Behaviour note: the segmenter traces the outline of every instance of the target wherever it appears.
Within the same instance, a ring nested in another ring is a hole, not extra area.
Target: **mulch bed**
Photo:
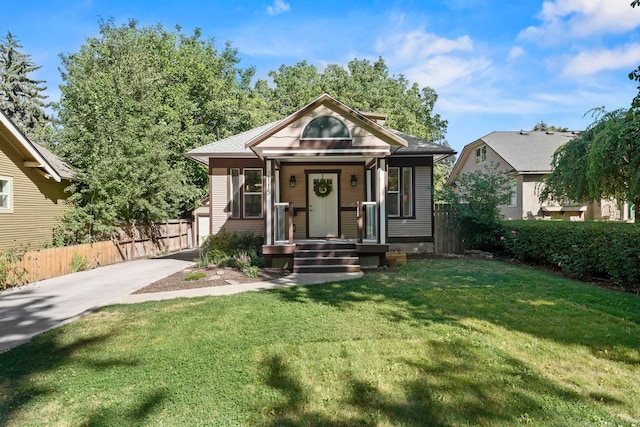
[[[138,294],[171,291],[208,287],[223,286],[233,284],[257,282],[276,279],[290,274],[290,271],[280,269],[270,268],[261,269],[257,278],[248,277],[236,270],[228,267],[220,268],[195,268],[188,268],[162,279],[136,291],[134,294]],[[206,274],[206,277],[196,280],[185,280],[184,277],[190,272],[202,272]]]

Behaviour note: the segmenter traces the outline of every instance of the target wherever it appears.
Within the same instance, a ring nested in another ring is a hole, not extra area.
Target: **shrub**
[[[251,265],[241,271],[246,276],[252,278],[257,278],[259,275],[259,268],[256,266]]]
[[[27,274],[26,270],[18,267],[17,264],[23,259],[26,252],[26,248],[11,248],[4,251],[0,251],[0,289],[4,289],[22,284],[24,276]]]
[[[86,270],[89,268],[89,264],[86,258],[82,255],[74,252],[72,256],[71,263],[71,271],[75,273],[76,272],[78,272]]]
[[[240,252],[233,256],[233,259],[235,264],[235,268],[243,272],[251,266],[251,260],[250,256],[246,253],[244,252]]]
[[[188,273],[184,276],[184,280],[191,281],[199,280],[206,277],[206,273],[199,271],[195,271],[193,272]]]
[[[211,251],[218,250],[230,256],[240,252],[249,252],[253,251],[257,254],[261,253],[263,239],[261,237],[249,232],[241,233],[230,233],[223,228],[215,235],[208,236],[203,245],[203,251],[208,257]]]
[[[504,249],[506,254],[524,262],[553,265],[559,267],[568,276],[582,279],[592,277],[601,277],[627,287],[640,288],[640,224],[596,222],[522,221],[506,221],[502,223],[507,231],[503,236]]]
[[[503,172],[498,170],[498,164],[493,164],[486,166],[484,171],[478,170],[460,175],[456,181],[456,189],[448,192],[446,198],[452,205],[456,212],[456,221],[459,225],[460,235],[468,247],[472,248],[492,251],[500,247],[499,237],[503,232],[499,207],[508,198],[509,181]]]

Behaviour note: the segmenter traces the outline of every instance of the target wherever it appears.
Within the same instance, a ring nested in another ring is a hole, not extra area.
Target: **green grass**
[[[207,277],[207,274],[203,272],[199,271],[193,271],[188,273],[184,275],[184,280],[191,281],[199,280]]]
[[[591,425],[611,426],[640,424],[640,297],[570,281],[554,275],[495,261],[426,260],[412,261],[398,273],[376,273],[352,281],[229,296],[110,307],[41,336],[29,343],[0,356],[0,424],[11,426],[40,425],[148,425],[283,426],[334,425],[338,426]]]

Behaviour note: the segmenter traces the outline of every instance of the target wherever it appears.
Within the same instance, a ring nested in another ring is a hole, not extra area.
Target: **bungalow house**
[[[361,265],[379,265],[390,248],[411,251],[427,251],[433,248],[433,212],[432,183],[434,162],[455,153],[452,149],[385,127],[383,114],[357,112],[325,93],[298,111],[283,119],[195,149],[185,155],[207,166],[210,178],[209,197],[196,213],[196,236],[215,234],[224,227],[227,231],[251,231],[264,237],[263,253],[268,265],[281,266],[288,263],[296,272],[319,271],[358,271]]]
[[[67,197],[65,190],[74,174],[70,167],[45,148],[32,142],[21,133],[15,125],[4,113],[0,112],[0,250],[27,245],[31,248],[39,248],[51,242],[53,229],[57,223],[57,217],[61,216],[66,206],[65,201]]]
[[[498,169],[504,172],[510,178],[510,193],[508,202],[499,208],[506,219],[562,219],[581,220],[599,217],[599,208],[590,204],[571,202],[563,204],[555,202],[539,202],[540,183],[551,171],[553,156],[556,150],[580,134],[575,132],[515,131],[496,131],[476,140],[464,147],[446,183],[452,186],[461,174],[483,169],[491,163],[498,165]]]

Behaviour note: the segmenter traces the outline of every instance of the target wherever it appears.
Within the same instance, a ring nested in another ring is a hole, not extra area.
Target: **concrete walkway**
[[[129,295],[135,291],[194,264],[192,253],[185,252],[168,257],[131,261],[58,277],[0,292],[0,353],[29,341],[34,336],[64,324],[104,306],[116,303],[134,303],[188,297],[229,295],[241,292],[344,280],[360,277],[362,273],[328,274],[294,274],[269,282],[261,282],[156,293]]]

